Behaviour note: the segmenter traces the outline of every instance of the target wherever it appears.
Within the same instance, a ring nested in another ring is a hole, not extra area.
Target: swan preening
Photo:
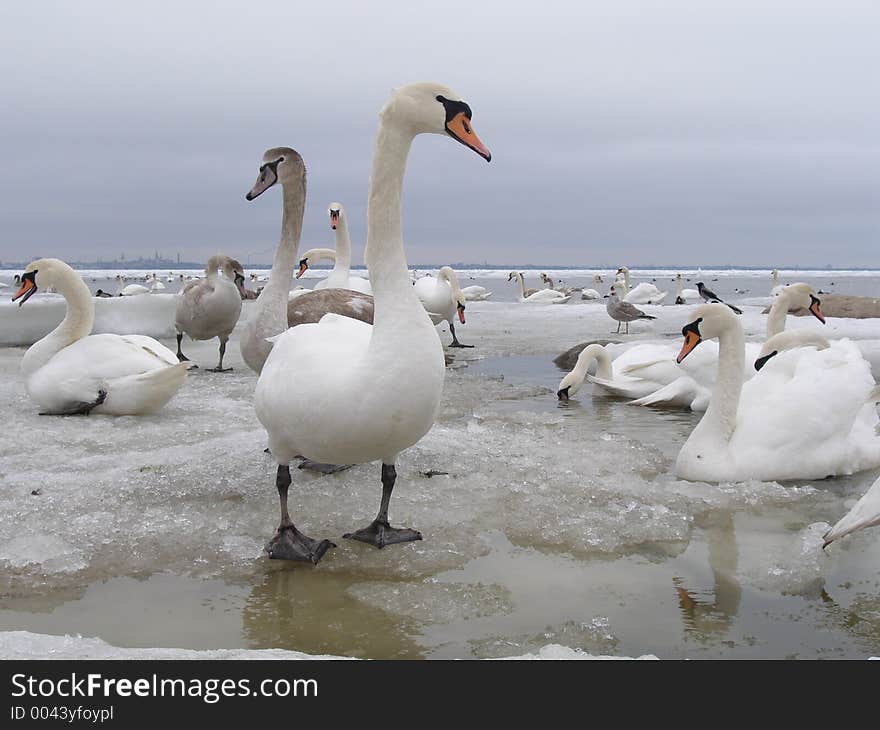
[[[153,338],[140,335],[91,334],[94,318],[94,301],[85,282],[65,263],[57,259],[39,259],[28,265],[21,279],[21,286],[13,298],[23,304],[40,289],[52,286],[66,299],[67,309],[64,319],[53,331],[31,346],[22,358],[21,369],[28,394],[46,414],[63,415],[98,413],[114,415],[135,415],[151,413],[165,405],[182,386],[186,378],[187,365],[178,363],[174,353]]]
[[[509,272],[508,281],[516,281],[517,285],[517,301],[525,303],[540,303],[563,304],[569,301],[572,295],[566,295],[562,292],[552,289],[544,289],[536,290],[524,288],[524,278],[522,272]]]
[[[346,214],[342,205],[336,201],[327,208],[331,227],[335,232],[336,249],[317,248],[307,251],[300,260],[297,278],[301,277],[312,263],[319,260],[330,260],[334,262],[334,267],[328,277],[315,285],[316,290],[326,288],[337,288],[358,291],[365,294],[372,294],[372,290],[369,280],[350,275],[351,247]]]
[[[222,368],[228,339],[238,320],[242,305],[244,277],[241,266],[238,262],[222,254],[216,254],[209,259],[205,268],[206,278],[190,282],[180,291],[175,314],[175,326],[177,330],[177,356],[180,361],[188,361],[181,348],[182,337],[186,333],[193,340],[219,339],[219,358],[217,367],[207,369],[211,372],[228,372],[232,368]]]
[[[298,247],[301,234],[307,187],[306,167],[299,153],[288,147],[277,147],[265,150],[256,183],[245,196],[248,201],[254,200],[277,183],[281,185],[282,211],[281,236],[274,255],[273,264],[266,284],[253,306],[252,313],[242,330],[240,344],[241,354],[246,364],[256,373],[260,373],[273,346],[271,339],[281,334],[290,327],[317,322],[327,313],[333,313],[371,323],[373,319],[373,300],[371,296],[346,289],[303,290],[298,296],[291,298],[290,284],[298,258]]]
[[[437,277],[423,277],[414,283],[413,289],[435,326],[445,320],[448,324],[453,339],[449,346],[459,348],[470,348],[474,345],[464,345],[458,339],[455,331],[454,320],[457,314],[461,324],[465,324],[465,296],[459,287],[456,275],[453,269],[446,265],[439,270]]]
[[[855,472],[880,466],[880,440],[875,431],[879,421],[871,398],[875,385],[869,366],[854,343],[843,339],[822,350],[797,349],[778,355],[761,369],[761,374],[744,383],[745,358],[744,333],[738,318],[725,305],[716,303],[699,306],[682,330],[685,340],[678,358],[679,363],[705,339],[719,339],[718,372],[708,409],[680,451],[675,466],[678,477],[693,481],[719,481],[815,479]]]
[[[324,463],[363,463],[381,459],[382,497],[378,514],[369,526],[345,536],[380,547],[393,543],[421,539],[418,531],[390,527],[388,509],[396,478],[395,462],[399,453],[420,440],[433,424],[440,402],[445,371],[443,348],[437,333],[416,295],[407,268],[401,232],[401,194],[408,153],[414,137],[422,133],[446,134],[489,160],[490,155],[471,129],[471,108],[447,87],[423,82],[396,89],[381,112],[374,151],[368,198],[366,260],[375,299],[374,325],[329,313],[319,323],[296,326],[278,335],[260,374],[255,395],[256,414],[268,433],[271,453],[278,463],[276,481],[281,507],[281,524],[267,548],[270,557],[317,562],[333,543],[307,537],[295,527],[288,510],[289,462],[299,454]],[[304,397],[304,386],[312,397]]]

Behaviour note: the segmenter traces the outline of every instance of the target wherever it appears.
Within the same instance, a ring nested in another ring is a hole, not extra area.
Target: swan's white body
[[[601,295],[596,289],[590,288],[582,289],[581,300],[596,300],[601,299]]]
[[[67,314],[59,326],[29,348],[22,359],[21,369],[27,392],[46,414],[88,412],[115,415],[137,415],[151,413],[163,407],[185,382],[187,365],[179,363],[174,353],[153,338],[140,335],[90,334],[94,318],[94,301],[86,285],[67,264],[56,259],[41,259],[30,264],[25,272],[36,271],[35,280],[38,288],[52,283],[67,301]]]
[[[632,304],[658,304],[666,297],[667,293],[658,289],[653,283],[641,283],[631,289],[630,276],[630,271],[626,266],[618,268],[618,274],[623,274],[625,285],[626,294],[622,297],[622,301]]]
[[[122,296],[134,296],[151,293],[148,287],[138,284],[130,284],[126,285],[123,275],[117,275],[115,279],[117,283],[117,295]]]
[[[396,91],[381,112],[370,181],[366,259],[375,300],[374,326],[336,315],[327,315],[317,324],[304,324],[286,331],[277,338],[258,381],[255,397],[256,414],[267,431],[272,455],[282,465],[300,454],[315,460],[334,464],[370,462],[379,459],[392,466],[400,452],[419,441],[433,424],[440,403],[445,371],[443,346],[415,291],[407,269],[401,232],[401,193],[407,157],[413,138],[422,131],[444,131],[441,119],[422,122],[419,117],[423,105],[442,117],[442,106],[433,100],[436,95],[455,98],[450,90],[435,92],[436,86],[412,85]]]
[[[676,463],[676,475],[692,481],[720,481],[813,479],[852,473],[880,465],[880,440],[874,431],[879,422],[874,404],[868,402],[875,385],[869,366],[854,343],[844,339],[821,351],[793,350],[774,357],[758,375],[744,384],[744,334],[737,317],[722,303],[699,306],[689,327],[699,327],[699,338],[689,331],[681,357],[702,338],[719,338],[718,373],[709,408],[680,451]]]
[[[351,253],[351,244],[344,207],[339,203],[331,203],[328,209],[330,215],[331,226],[335,231],[335,252],[328,249],[314,249],[322,252],[322,258],[334,261],[334,267],[328,277],[320,281],[315,285],[314,289],[333,288],[347,289],[367,294],[372,295],[372,288],[369,280],[350,274]],[[304,254],[304,259],[309,254]]]
[[[476,285],[471,285],[461,289],[461,291],[467,301],[482,301],[487,300],[492,297],[492,293],[482,286]]]
[[[458,306],[465,301],[464,295],[458,284],[456,275],[452,267],[444,266],[439,271],[437,277],[421,277],[413,286],[413,290],[434,324],[439,324],[444,321],[454,325],[455,318]]]
[[[543,289],[534,291],[532,294],[528,294],[524,287],[524,278],[522,272],[510,272],[509,277],[509,281],[515,279],[517,283],[517,300],[522,303],[540,303],[563,304],[570,300],[570,295],[566,295],[559,291],[552,289]]]

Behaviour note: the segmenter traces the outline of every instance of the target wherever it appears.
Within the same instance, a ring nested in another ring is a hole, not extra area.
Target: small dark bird
[[[104,298],[112,298],[113,295],[110,294],[105,292],[101,289],[98,289],[95,293],[96,298],[97,297]]]
[[[743,311],[738,308],[721,300],[714,292],[705,287],[701,281],[696,284],[700,296],[707,302],[712,303],[721,303],[726,305],[736,313],[741,315]]]

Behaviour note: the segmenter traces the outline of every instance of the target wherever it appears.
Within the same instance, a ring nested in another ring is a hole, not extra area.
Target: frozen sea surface
[[[378,464],[362,465],[329,477],[294,470],[290,512],[308,534],[338,543],[316,568],[268,561],[261,551],[278,521],[273,464],[251,404],[256,378],[241,362],[235,335],[227,353],[232,374],[192,371],[184,388],[159,414],[143,418],[39,417],[17,377],[22,348],[0,348],[0,418],[5,426],[0,446],[0,631],[96,637],[112,647],[251,650],[270,649],[362,657],[494,657],[540,655],[552,644],[593,655],[680,657],[863,657],[880,654],[880,530],[867,530],[821,552],[821,535],[876,478],[875,472],[821,482],[710,484],[681,482],[670,475],[676,453],[698,418],[696,414],[633,407],[583,390],[567,407],[558,405],[553,392],[561,376],[551,359],[572,345],[593,339],[676,341],[692,307],[644,307],[659,319],[633,325],[629,336],[614,337],[603,305],[536,306],[492,301],[470,303],[459,336],[477,349],[453,352],[438,423],[420,443],[402,455],[391,513],[392,523],[420,528],[425,540],[380,550],[338,538],[374,517],[380,493]],[[880,338],[878,321],[830,320],[824,330],[830,337],[853,337],[869,352]],[[185,344],[187,355],[204,366],[216,363],[216,342]],[[748,337],[759,340],[766,322],[757,304],[744,306]],[[13,635],[1,634],[0,656],[22,651]],[[789,327],[820,327],[815,321],[790,317]]]

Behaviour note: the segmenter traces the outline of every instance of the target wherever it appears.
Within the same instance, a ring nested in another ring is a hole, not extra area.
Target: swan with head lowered
[[[336,250],[318,248],[307,251],[301,258],[297,278],[301,277],[312,263],[319,260],[326,259],[334,261],[334,267],[327,278],[318,282],[313,289],[318,290],[326,288],[347,289],[371,295],[373,290],[368,280],[350,274],[351,246],[346,214],[342,205],[335,201],[328,208],[330,226],[335,232]]]
[[[181,344],[184,333],[194,340],[219,339],[219,360],[216,368],[208,368],[209,372],[229,372],[233,368],[223,368],[223,361],[229,337],[238,321],[244,295],[244,277],[241,265],[233,259],[222,254],[216,254],[208,260],[205,270],[205,278],[189,282],[180,290],[175,314],[175,326],[177,330],[177,356],[180,361],[190,361],[182,352]]]
[[[822,350],[794,350],[775,356],[761,368],[761,373],[744,384],[745,354],[743,329],[736,315],[722,303],[699,306],[682,330],[685,340],[677,361],[685,359],[704,339],[719,339],[718,373],[708,409],[678,454],[675,470],[678,477],[693,481],[721,481],[815,479],[851,473],[880,466],[880,439],[874,429],[880,423],[871,397],[875,386],[870,367],[852,341],[841,340]]]
[[[443,348],[438,335],[415,292],[408,272],[401,231],[401,193],[408,154],[414,137],[423,133],[446,134],[489,160],[490,155],[471,129],[471,108],[447,87],[431,83],[416,83],[396,89],[381,111],[374,151],[368,198],[366,260],[375,299],[374,325],[336,315],[326,315],[318,323],[293,327],[277,337],[259,378],[255,396],[256,414],[267,431],[271,453],[278,463],[276,482],[281,504],[281,522],[267,549],[269,557],[317,562],[332,543],[310,539],[295,527],[288,510],[289,463],[297,454],[324,463],[343,464],[381,460],[382,498],[377,516],[367,527],[345,536],[381,548],[388,544],[422,539],[416,530],[390,527],[388,509],[396,479],[395,461],[400,452],[418,442],[433,425],[440,403],[445,372]]]
[[[524,278],[522,272],[509,272],[508,281],[516,281],[517,287],[517,301],[524,303],[543,303],[562,304],[568,302],[571,297],[553,289],[544,289],[536,290],[524,288]]]
[[[461,324],[465,324],[465,296],[459,287],[456,275],[453,269],[447,265],[439,270],[437,277],[422,277],[414,283],[413,289],[435,326],[443,321],[448,322],[453,341],[449,346],[457,348],[469,348],[474,346],[461,344],[455,332],[454,320],[457,314]]]
[[[371,296],[347,289],[304,290],[296,296],[291,297],[290,286],[298,261],[298,247],[301,234],[307,189],[307,178],[305,165],[299,153],[288,147],[275,147],[265,151],[256,183],[246,195],[246,200],[252,201],[278,183],[282,191],[282,212],[281,235],[266,285],[252,306],[252,313],[242,329],[240,342],[241,354],[246,364],[259,375],[273,346],[270,340],[291,327],[318,322],[326,313],[335,313],[372,323],[373,313],[373,300]]]
[[[185,382],[187,365],[178,363],[174,353],[153,338],[140,335],[91,334],[94,320],[94,301],[84,281],[63,261],[49,258],[36,260],[28,265],[21,279],[21,286],[13,298],[23,304],[40,289],[53,286],[66,299],[67,311],[62,322],[51,332],[29,348],[22,359],[21,368],[27,392],[45,414],[64,415],[97,413],[115,415],[137,415],[151,413],[161,408],[173,397]]]

